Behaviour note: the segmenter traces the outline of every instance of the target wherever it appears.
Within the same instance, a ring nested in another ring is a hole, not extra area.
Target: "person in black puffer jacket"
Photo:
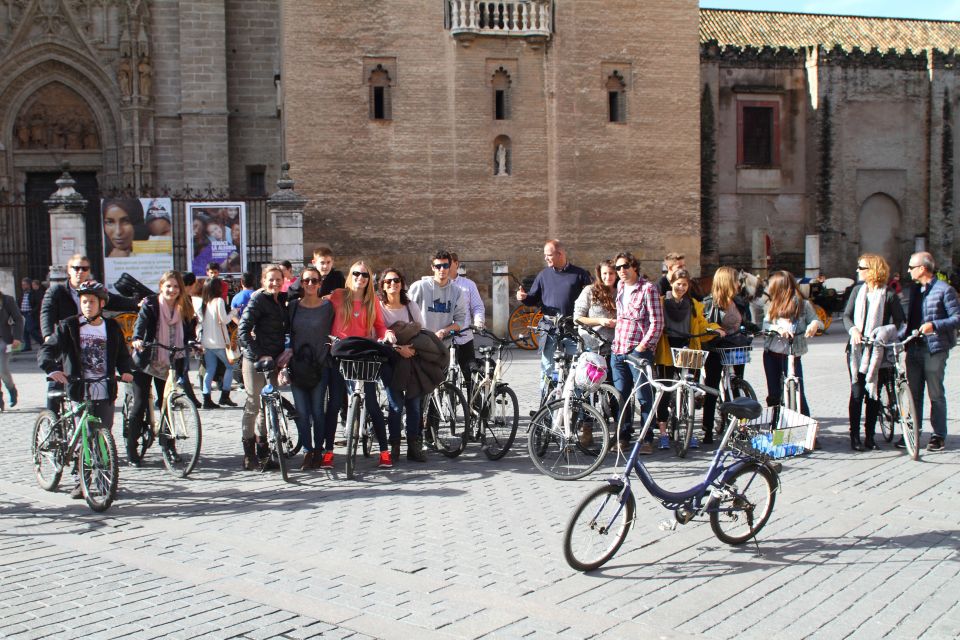
[[[257,467],[254,460],[254,449],[262,464],[266,461],[268,451],[265,425],[261,415],[258,420],[260,392],[265,384],[264,375],[253,368],[258,361],[277,359],[285,349],[285,337],[288,330],[288,320],[285,294],[281,292],[283,274],[279,265],[265,265],[262,272],[262,288],[253,294],[241,317],[237,332],[237,340],[242,350],[242,372],[247,399],[243,409],[242,426],[242,436],[244,455],[244,469],[251,470]],[[270,384],[277,385],[277,368],[270,373]]]

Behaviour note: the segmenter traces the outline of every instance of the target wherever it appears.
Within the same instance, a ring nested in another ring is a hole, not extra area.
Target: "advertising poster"
[[[246,265],[246,242],[247,238],[245,208],[245,202],[204,202],[187,204],[187,256],[191,271],[199,277],[205,276],[207,265],[212,262],[219,263],[221,275],[241,275]]]
[[[166,271],[173,269],[172,204],[170,198],[120,198],[101,200],[101,215],[103,232],[104,280],[109,290],[116,291],[115,284],[125,272],[152,290],[157,290],[160,277]]]

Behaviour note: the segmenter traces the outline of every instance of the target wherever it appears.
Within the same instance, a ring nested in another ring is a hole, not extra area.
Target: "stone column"
[[[278,190],[268,198],[268,208],[271,219],[272,245],[272,261],[277,262],[288,259],[296,271],[303,267],[304,248],[303,243],[303,213],[307,200],[293,191],[294,183],[289,174],[289,164],[285,163],[281,165],[281,173],[277,184]]]
[[[66,264],[71,256],[78,253],[86,254],[85,238],[86,234],[84,214],[88,202],[74,188],[75,182],[69,174],[69,163],[63,162],[62,167],[63,173],[56,183],[58,188],[45,203],[50,219],[51,251],[51,263],[49,277],[51,283],[63,281],[66,279]]]

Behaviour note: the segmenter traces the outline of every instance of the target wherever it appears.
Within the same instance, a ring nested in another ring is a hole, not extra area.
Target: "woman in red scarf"
[[[157,343],[180,348],[195,339],[196,319],[193,304],[187,292],[180,271],[167,271],[161,277],[159,283],[159,293],[145,298],[141,306],[133,333],[134,362],[137,366],[133,381],[134,399],[128,431],[123,434],[126,441],[128,460],[132,466],[140,466],[137,444],[149,401],[149,384],[153,376],[158,398],[162,395],[167,369],[172,365],[180,376],[187,376],[187,358],[181,353],[173,360],[169,350],[156,348],[144,348],[145,343]]]

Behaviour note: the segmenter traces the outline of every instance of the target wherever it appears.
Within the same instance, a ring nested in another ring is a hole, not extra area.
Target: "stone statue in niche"
[[[151,96],[152,86],[152,69],[148,59],[144,57],[138,65],[139,83],[139,94],[142,96],[147,97]]]
[[[46,138],[46,128],[45,124],[46,116],[45,110],[42,105],[36,107],[30,118],[30,149],[41,149],[46,148],[47,139]]]
[[[28,100],[16,119],[16,144],[19,149],[55,149],[78,150],[99,148],[98,130],[92,113],[86,101],[77,93],[61,83],[53,82],[41,88]]]
[[[131,63],[128,58],[123,58],[120,62],[117,76],[122,96],[126,97],[132,95],[132,74]]]
[[[30,145],[30,129],[23,117],[17,118],[15,127],[16,131],[17,148],[22,149],[28,149]]]
[[[496,154],[496,171],[495,175],[500,176],[509,175],[507,169],[507,152],[505,146],[499,143]]]

